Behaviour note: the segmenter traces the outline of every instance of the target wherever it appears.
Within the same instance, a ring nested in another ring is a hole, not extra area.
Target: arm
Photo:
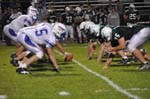
[[[56,61],[52,48],[47,48],[47,52],[48,56],[51,60],[51,62],[52,62],[54,67],[56,68],[54,69],[58,69],[59,67]]]
[[[66,52],[65,51],[65,50],[63,46],[62,46],[60,42],[57,41],[55,46],[57,47],[64,56],[65,57],[70,53]]]
[[[64,48],[61,44],[61,43],[57,41],[55,46],[59,49],[62,54],[65,55],[65,49]]]
[[[106,69],[107,71],[108,67],[112,61],[113,58],[107,58],[106,62],[103,68],[105,71]]]
[[[109,53],[109,55],[103,68],[104,70],[108,69],[108,68],[112,61],[114,56],[115,56],[116,52],[112,52],[114,53]]]
[[[108,46],[110,47],[106,48],[106,50],[111,51],[109,52],[121,50],[125,48],[126,43],[125,42],[125,38],[123,37],[118,40],[119,45],[115,47]]]
[[[104,45],[102,43],[101,46],[99,50],[98,58],[97,59],[97,63],[100,63],[101,62],[104,50]]]

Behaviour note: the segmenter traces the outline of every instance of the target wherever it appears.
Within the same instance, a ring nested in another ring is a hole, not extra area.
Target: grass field
[[[33,73],[29,75],[20,75],[15,72],[15,68],[10,63],[10,54],[15,51],[15,47],[11,46],[12,47],[4,46],[0,46],[0,99],[139,99],[150,99],[150,71],[139,71],[136,69],[140,64],[134,64],[127,66],[116,65],[116,61],[110,66],[109,71],[104,71],[102,68],[104,62],[100,64],[97,64],[96,59],[98,51],[94,54],[95,59],[91,60],[87,60],[87,44],[71,44],[69,45],[65,45],[65,49],[73,53],[74,55],[74,60],[68,63],[64,63],[63,58],[58,52],[57,54],[57,49],[55,49],[56,55],[57,60],[61,68],[61,72],[57,73],[51,70],[52,68],[49,63],[35,63],[28,69]],[[146,45],[147,50],[150,50],[149,44]]]

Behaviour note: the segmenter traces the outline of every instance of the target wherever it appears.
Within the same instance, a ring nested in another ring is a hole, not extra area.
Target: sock
[[[21,63],[20,65],[19,63],[19,68],[27,68],[27,65],[25,63]]]
[[[128,57],[127,56],[123,56],[123,59],[128,59]]]
[[[142,64],[148,64],[148,62],[146,61]]]

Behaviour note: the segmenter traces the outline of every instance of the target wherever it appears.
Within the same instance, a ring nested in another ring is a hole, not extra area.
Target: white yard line
[[[119,86],[120,85],[115,84],[114,82],[110,80],[106,77],[102,75],[101,74],[94,71],[88,68],[87,67],[87,66],[82,64],[78,61],[74,59],[73,58],[73,62],[77,64],[85,70],[90,73],[100,78],[106,82],[112,87],[115,89],[119,92],[129,97],[129,98],[136,99],[141,99],[139,96],[135,95],[132,94],[127,91]],[[55,52],[61,55],[63,55],[61,53],[56,50],[55,51]]]
[[[150,88],[130,88],[128,89],[125,90],[134,91],[150,91]]]
[[[7,99],[7,96],[5,95],[0,95],[0,99]]]

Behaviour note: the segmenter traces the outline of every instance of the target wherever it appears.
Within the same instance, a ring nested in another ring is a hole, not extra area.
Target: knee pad
[[[44,54],[42,51],[40,51],[36,53],[36,55],[39,59],[43,59],[42,58]]]

